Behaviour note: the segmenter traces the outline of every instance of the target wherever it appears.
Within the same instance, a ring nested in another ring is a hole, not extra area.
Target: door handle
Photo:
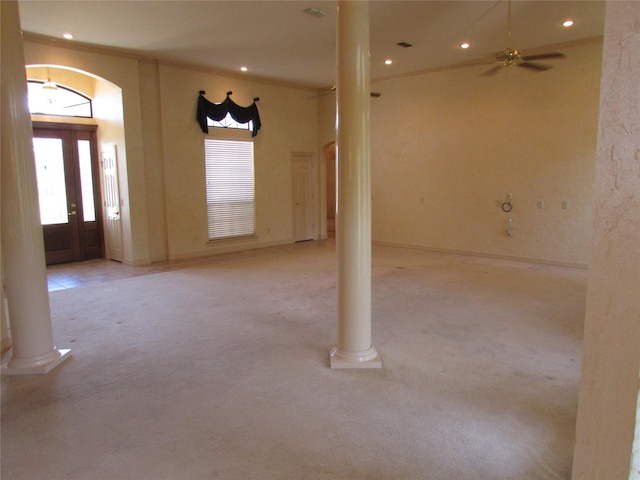
[[[78,213],[75,211],[71,211],[73,212],[69,212],[68,215],[68,216],[75,215]]]

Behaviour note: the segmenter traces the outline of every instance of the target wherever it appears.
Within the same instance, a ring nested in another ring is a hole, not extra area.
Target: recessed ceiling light
[[[387,65],[390,65],[394,62],[390,59],[387,59],[383,62]]]
[[[407,42],[401,41],[403,42],[398,42],[397,45],[400,46],[404,48],[408,48],[413,46],[413,45]]]
[[[567,19],[561,24],[565,27],[569,27],[573,25],[574,23],[574,21],[570,19]]]
[[[74,35],[70,33],[66,33],[62,34],[62,37],[66,39],[70,40],[74,38]]]
[[[249,69],[245,66],[242,66],[240,69],[241,71],[245,72]]]
[[[468,42],[464,42],[460,44],[459,47],[463,49],[467,49],[471,46],[470,45]]]

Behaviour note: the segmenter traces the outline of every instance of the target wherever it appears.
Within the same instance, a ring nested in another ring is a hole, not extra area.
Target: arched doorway
[[[50,82],[60,90],[74,91],[91,101],[90,114],[81,116],[76,114],[64,115],[64,108],[52,108],[50,112],[39,110],[31,115],[34,126],[34,144],[43,140],[59,141],[59,152],[45,148],[39,150],[41,156],[52,158],[36,158],[36,163],[43,163],[43,172],[48,161],[60,163],[61,177],[61,210],[65,210],[52,223],[43,223],[47,263],[60,263],[104,257],[123,262],[122,228],[119,187],[121,180],[118,174],[118,159],[116,155],[116,145],[124,152],[124,127],[121,89],[107,80],[83,71],[59,65],[28,65],[26,69],[28,82]],[[86,157],[91,167],[90,177],[94,182],[91,189],[84,189],[81,164],[87,165]],[[93,198],[85,197],[92,189],[94,193]],[[94,204],[93,210],[86,207],[92,200]],[[86,153],[84,160],[82,154],[83,148]],[[88,149],[83,145],[89,141]],[[49,102],[55,102],[55,96]]]

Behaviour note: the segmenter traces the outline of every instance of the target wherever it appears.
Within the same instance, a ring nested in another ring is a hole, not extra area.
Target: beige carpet
[[[309,243],[222,256],[198,262],[185,262],[178,270],[50,293],[55,338],[59,348],[72,348],[72,358],[45,377],[2,377],[2,478],[7,480],[68,479],[380,479],[487,480],[570,479],[586,285],[585,270],[374,246],[373,277],[373,339],[383,358],[383,370],[329,370],[328,349],[336,340],[335,250],[332,242]]]

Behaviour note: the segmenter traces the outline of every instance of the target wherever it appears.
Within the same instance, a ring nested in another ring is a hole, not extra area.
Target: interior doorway
[[[96,135],[97,125],[64,124],[33,122],[33,141],[41,219],[43,230],[45,249],[45,256],[47,265],[85,260],[104,257],[104,243],[100,194],[100,178]]]
[[[294,213],[293,223],[294,225],[294,241],[297,242],[315,239],[315,203],[314,180],[314,156],[310,153],[294,153],[292,156],[292,169]]]

